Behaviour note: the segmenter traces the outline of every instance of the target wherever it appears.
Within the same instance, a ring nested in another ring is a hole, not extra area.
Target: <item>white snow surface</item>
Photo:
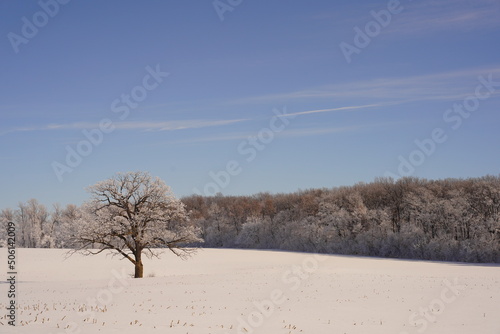
[[[5,277],[0,277],[0,333],[60,334],[65,333],[150,333],[215,334],[232,333],[295,334],[299,333],[324,334],[345,333],[396,334],[431,333],[500,334],[500,266],[398,260],[271,251],[216,249],[201,249],[196,255],[185,261],[166,251],[159,259],[145,260],[145,278],[132,279],[133,266],[130,262],[107,254],[86,257],[79,254],[66,258],[68,251],[53,249],[17,249],[17,327],[9,326],[6,316],[7,299],[7,251],[4,247],[0,252],[0,267]]]

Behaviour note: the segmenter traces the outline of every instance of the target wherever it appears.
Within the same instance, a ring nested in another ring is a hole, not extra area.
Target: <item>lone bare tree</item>
[[[135,267],[135,278],[142,278],[144,269],[142,259],[143,251],[147,257],[159,257],[163,249],[167,248],[179,257],[188,257],[195,249],[185,247],[190,243],[201,241],[197,236],[195,228],[190,225],[182,202],[174,197],[170,189],[161,179],[152,177],[146,172],[119,173],[109,179],[98,183],[88,188],[92,196],[90,200],[83,205],[83,215],[78,224],[75,240],[79,246],[74,250],[88,255],[97,254],[107,250],[112,250],[132,262]]]

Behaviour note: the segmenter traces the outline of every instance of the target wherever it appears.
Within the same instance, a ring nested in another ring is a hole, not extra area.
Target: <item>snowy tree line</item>
[[[330,189],[315,189],[286,194],[261,193],[253,196],[219,196],[206,197],[195,195],[181,199],[190,215],[190,224],[200,230],[204,242],[199,246],[212,247],[274,249],[314,252],[404,258],[475,262],[500,262],[500,176],[488,176],[480,178],[439,180],[435,181],[416,178],[403,178],[396,181],[384,178],[378,179],[371,183]],[[43,247],[72,248],[71,237],[83,211],[75,205],[60,206],[55,204],[50,210],[35,200],[31,200],[26,203],[20,203],[17,209],[4,209],[0,215],[0,222],[14,221],[18,227],[18,247]],[[3,227],[0,242],[5,242]]]
[[[415,178],[404,178],[397,181],[381,178],[371,183],[331,189],[316,189],[286,194],[273,195],[264,193],[253,196],[217,196],[211,197],[193,196],[182,199],[191,213],[191,218],[201,229],[205,247],[226,247],[271,249],[402,258],[476,262],[500,262],[500,177],[495,176],[471,179],[452,179],[433,181]]]
[[[35,248],[71,248],[74,246],[70,241],[76,229],[78,220],[82,214],[81,210],[77,205],[70,204],[65,207],[55,204],[50,212],[46,206],[40,203],[36,199],[32,199],[24,203],[19,203],[17,209],[5,209],[0,212],[0,222],[2,226],[0,233],[0,247],[5,247],[6,243],[5,230],[4,226],[11,221],[16,223],[16,243],[18,247]]]

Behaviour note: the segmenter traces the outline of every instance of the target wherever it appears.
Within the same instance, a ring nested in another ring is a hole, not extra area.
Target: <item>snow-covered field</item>
[[[0,333],[135,333],[179,333],[186,334],[249,333],[282,334],[309,333],[313,334],[356,333],[384,334],[417,333],[463,333],[500,334],[500,266],[438,263],[306,254],[283,252],[240,250],[202,250],[186,262],[166,252],[161,258],[145,261],[145,279],[130,278],[134,266],[127,261],[101,254],[93,257],[73,256],[65,260],[65,251],[49,249],[18,249],[18,294],[17,327],[8,326],[5,316],[8,298],[5,277],[0,284]],[[0,249],[0,267],[5,275],[7,264],[6,249]]]

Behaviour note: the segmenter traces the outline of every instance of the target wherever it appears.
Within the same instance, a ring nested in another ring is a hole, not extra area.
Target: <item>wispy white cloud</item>
[[[414,34],[431,33],[442,31],[456,31],[460,32],[477,30],[494,29],[500,27],[500,2],[495,0],[421,0],[419,1],[401,1],[401,6],[403,10],[392,18],[391,23],[383,29],[382,34],[403,37]],[[349,13],[346,15],[345,11],[337,11],[318,13],[310,18],[314,20],[328,20],[332,22],[340,22],[347,26],[361,26],[369,20],[373,19],[370,13],[371,10],[378,11],[384,9],[384,3],[360,4],[356,13]]]
[[[172,131],[190,129],[196,129],[208,127],[221,126],[229,125],[252,120],[250,119],[210,120],[203,120],[197,119],[195,120],[181,120],[160,122],[146,121],[122,122],[113,124],[117,129],[126,130],[161,131]],[[34,126],[18,127],[0,132],[0,136],[10,133],[20,132],[43,131],[68,130],[75,129],[88,129],[99,128],[99,123],[81,122],[76,122],[72,123],[65,123],[51,124],[39,126]],[[388,104],[372,104],[370,105],[348,106],[326,109],[310,110],[284,114],[283,117],[291,117],[320,113],[356,110],[377,107]],[[229,134],[211,138],[210,141],[238,139],[246,137],[242,134],[236,135]]]
[[[75,129],[84,129],[88,128],[99,127],[99,124],[90,123],[86,122],[75,122],[77,123],[59,124],[52,124],[37,126],[28,126],[16,127],[0,132],[1,135],[18,132],[44,131],[54,130]]]
[[[287,138],[310,136],[339,133],[343,133],[360,131],[365,129],[390,126],[402,124],[400,122],[389,122],[385,123],[367,124],[339,127],[312,127],[296,129],[288,129],[282,132],[274,134],[278,137]],[[191,144],[224,141],[248,140],[251,136],[256,136],[256,132],[240,132],[238,133],[230,133],[213,136],[209,136],[171,141],[161,144],[156,144],[154,145],[173,144]]]
[[[241,122],[248,121],[248,119],[217,120],[198,120],[183,120],[160,122],[127,122],[119,123],[116,125],[118,129],[123,129],[132,130],[136,129],[150,131],[169,131],[178,130],[193,129],[217,126],[222,126]]]
[[[477,84],[477,79],[479,75],[487,76],[491,74],[495,82],[500,81],[500,66],[492,66],[490,67],[404,77],[383,78],[330,85],[286,93],[255,96],[225,102],[231,105],[247,105],[257,103],[277,104],[281,103],[306,102],[311,100],[316,103],[325,100],[328,104],[334,99],[343,105],[337,107],[300,111],[287,115],[291,116],[303,116],[311,114],[360,110],[401,104],[419,101],[446,100],[458,100],[472,93]],[[212,120],[200,119],[164,121],[141,121],[115,122],[116,129],[129,130],[156,131],[170,131],[220,126],[224,126],[252,120],[248,118],[235,119]],[[66,130],[73,129],[84,129],[99,128],[99,123],[83,122],[73,122],[71,123],[54,123],[46,125],[17,127],[0,131],[0,135],[17,132]],[[351,105],[352,100],[367,101],[367,104]],[[495,96],[500,94],[496,91]]]
[[[321,109],[304,111],[292,113],[285,114],[281,117],[291,117],[310,114],[321,113],[340,111],[346,111],[363,109],[383,106],[388,104],[371,104],[369,105],[349,106],[341,107],[326,109]]]
[[[429,33],[439,31],[469,31],[481,29],[488,29],[500,27],[500,2],[496,0],[429,0],[425,1],[420,1],[405,5],[405,9],[391,25],[387,27],[384,33],[402,34]]]
[[[402,77],[383,78],[331,85],[291,92],[250,97],[232,100],[227,104],[238,104],[290,102],[298,100],[302,101],[313,100],[318,101],[322,99],[335,99],[339,101],[346,99],[366,99],[375,101],[369,106],[381,103],[400,103],[404,101],[453,100],[470,93],[477,81],[477,76],[493,74],[497,81],[500,76],[500,66],[492,66],[494,67],[470,69],[448,72]]]
[[[247,121],[247,119],[217,120],[204,120],[197,119],[193,120],[182,120],[158,122],[149,121],[123,122],[114,123],[115,129],[130,130],[157,131],[169,131],[204,128],[206,127],[221,126]],[[99,123],[81,122],[76,122],[72,123],[67,123],[51,124],[39,126],[32,126],[18,127],[0,132],[0,135],[4,135],[8,133],[22,132],[41,131],[64,130],[77,129],[86,129],[99,128]]]

